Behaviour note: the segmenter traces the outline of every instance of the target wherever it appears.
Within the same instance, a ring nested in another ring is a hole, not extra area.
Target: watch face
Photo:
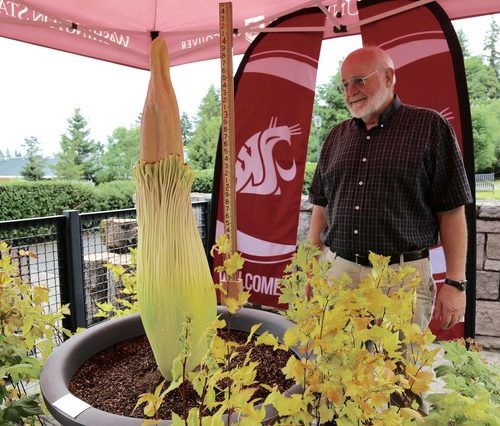
[[[451,280],[447,278],[446,280],[445,278],[445,284],[452,286],[462,291],[465,291],[467,286],[467,280],[457,281]]]

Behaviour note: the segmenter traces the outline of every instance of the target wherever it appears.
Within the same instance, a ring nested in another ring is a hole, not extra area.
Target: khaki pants
[[[430,258],[425,258],[409,262],[401,262],[398,264],[391,264],[390,267],[394,269],[401,267],[408,266],[414,267],[421,277],[421,282],[417,289],[417,296],[414,316],[412,322],[420,326],[423,331],[429,326],[432,315],[436,290],[436,285],[432,277]],[[343,274],[347,274],[352,281],[352,286],[356,287],[363,278],[371,272],[371,267],[363,266],[347,260],[327,250],[325,254],[325,259],[332,263],[332,267],[329,272],[330,278],[340,278]]]

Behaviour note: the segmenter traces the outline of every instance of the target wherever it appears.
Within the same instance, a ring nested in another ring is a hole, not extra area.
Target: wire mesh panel
[[[193,211],[203,244],[208,255],[210,248],[208,245],[208,231],[209,223],[210,201],[199,201],[192,203]]]
[[[63,302],[61,295],[61,277],[65,275],[64,263],[60,261],[64,256],[64,246],[60,243],[64,228],[64,216],[59,216],[9,221],[0,221],[0,241],[6,242],[10,247],[10,253],[13,262],[18,263],[21,279],[34,285],[46,286],[49,290],[49,302],[46,308],[48,312],[56,312]],[[35,253],[36,257],[19,255],[23,249]]]
[[[137,222],[135,209],[128,209],[105,212],[81,214],[83,271],[85,290],[86,316],[87,325],[91,325],[103,320],[95,315],[99,312],[99,304],[108,303],[116,306],[116,298],[129,298],[122,293],[123,285],[120,281],[117,281],[112,271],[111,264],[127,271],[134,266],[131,252],[137,245]],[[193,211],[204,246],[206,249],[208,232],[208,216],[209,210],[207,201],[193,202]]]
[[[120,292],[120,284],[115,281],[110,265],[120,266],[126,269],[131,265],[131,250],[137,246],[137,222],[135,209],[81,214],[82,240],[83,273],[85,290],[86,318],[87,326],[103,320],[95,316],[99,310],[98,303],[113,303]]]

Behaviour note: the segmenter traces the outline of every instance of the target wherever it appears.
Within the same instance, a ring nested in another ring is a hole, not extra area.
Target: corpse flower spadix
[[[137,192],[138,242],[137,261],[138,303],[142,322],[160,371],[167,380],[171,380],[172,363],[180,351],[178,340],[186,316],[192,317],[192,355],[189,360],[188,369],[196,367],[207,349],[201,336],[216,316],[216,296],[210,271],[191,206],[190,194],[194,173],[183,161],[180,121],[176,98],[170,79],[167,46],[161,37],[157,37],[151,45],[151,76],[141,122],[141,158],[135,169]]]

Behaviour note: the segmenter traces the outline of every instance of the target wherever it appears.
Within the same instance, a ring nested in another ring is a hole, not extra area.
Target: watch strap
[[[461,291],[462,291],[466,290],[467,284],[467,280],[464,280],[466,279],[460,281],[452,280],[448,278],[446,278],[444,282],[446,284],[454,287]]]

